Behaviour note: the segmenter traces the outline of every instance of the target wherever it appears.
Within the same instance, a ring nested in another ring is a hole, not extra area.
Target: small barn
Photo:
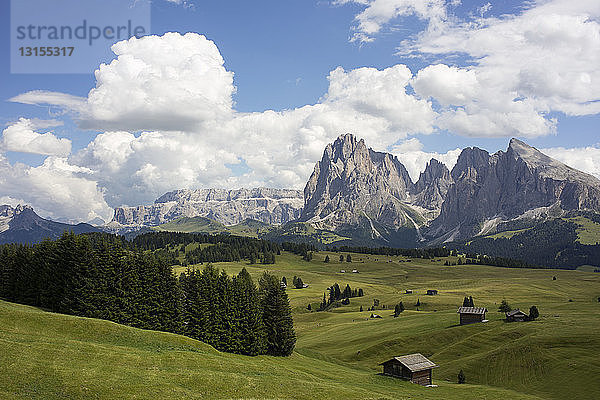
[[[411,294],[414,292],[410,289],[406,289],[405,292],[405,294]]]
[[[426,294],[429,295],[436,295],[438,294],[438,290],[432,289],[429,290],[428,289]]]
[[[476,307],[459,307],[457,312],[460,316],[460,325],[464,325],[474,323],[483,322],[485,319],[485,315],[488,310],[486,308]]]
[[[509,322],[522,322],[526,320],[528,316],[523,312],[518,309],[516,309],[508,312],[506,312],[506,320]]]
[[[414,354],[406,355],[393,358],[380,364],[383,366],[383,374],[391,376],[406,379],[414,383],[425,386],[432,384],[432,369],[438,366],[418,352]]]

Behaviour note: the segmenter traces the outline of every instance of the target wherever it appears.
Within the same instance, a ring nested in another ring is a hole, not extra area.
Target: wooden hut
[[[438,294],[438,290],[432,289],[429,290],[428,289],[426,294],[429,295],[436,295]]]
[[[506,320],[509,322],[522,322],[526,320],[528,316],[523,312],[518,309],[516,309],[508,312],[506,312]]]
[[[432,369],[438,366],[418,352],[414,354],[406,355],[393,358],[380,364],[383,366],[383,374],[391,376],[406,379],[414,383],[426,386],[432,384]]]
[[[460,316],[460,325],[482,322],[485,320],[485,315],[488,310],[486,308],[476,307],[459,307],[457,312]]]

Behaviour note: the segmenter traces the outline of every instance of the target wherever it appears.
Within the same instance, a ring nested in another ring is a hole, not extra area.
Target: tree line
[[[113,235],[66,233],[55,241],[47,240],[35,245],[8,244],[0,246],[0,297],[10,301],[44,308],[61,313],[108,320],[135,327],[183,334],[203,341],[220,350],[248,355],[267,354],[283,356],[291,354],[296,343],[288,297],[276,277],[266,273],[260,278],[258,288],[245,269],[233,278],[207,264],[202,271],[188,270],[178,279],[173,273],[168,259],[159,252],[146,251]]]
[[[334,252],[347,252],[373,255],[396,256],[403,256],[415,258],[422,258],[426,259],[442,257],[446,257],[450,255],[450,250],[446,248],[403,248],[381,247],[351,246],[331,246],[326,250]]]

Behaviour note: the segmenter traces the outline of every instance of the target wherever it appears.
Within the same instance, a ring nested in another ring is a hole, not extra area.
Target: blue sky
[[[96,98],[87,95],[97,84],[93,71],[81,74],[10,74],[10,1],[0,1],[0,67],[0,123],[4,131],[0,157],[4,174],[14,175],[14,182],[0,183],[0,201],[10,203],[27,202],[54,219],[83,220],[98,216],[109,220],[112,206],[150,202],[164,191],[185,187],[291,186],[301,188],[326,144],[346,130],[366,139],[368,145],[397,154],[414,176],[433,155],[451,167],[458,147],[476,146],[495,151],[506,148],[509,137],[517,136],[569,164],[600,176],[598,74],[596,60],[599,7],[587,0],[574,5],[560,0],[539,2],[495,1],[393,0],[382,7],[382,0],[298,1],[200,1],[176,2],[153,0],[150,27],[157,40],[123,46],[122,54],[133,56],[155,71],[148,80],[128,86],[134,78],[117,75],[132,72],[125,59],[105,70]],[[195,57],[205,58],[201,67],[214,72],[195,78],[189,62]],[[159,45],[174,49],[173,65],[152,50]],[[117,57],[107,47],[94,64],[108,63]],[[156,79],[168,89],[181,84],[180,90],[163,96]],[[194,38],[162,36],[167,32],[197,33]],[[56,7],[57,18],[67,10]],[[521,40],[510,42],[516,34]]]

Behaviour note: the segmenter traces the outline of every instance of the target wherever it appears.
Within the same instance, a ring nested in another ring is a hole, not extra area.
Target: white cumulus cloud
[[[42,91],[32,91],[13,97],[12,101],[30,104],[48,104],[62,107],[74,113],[83,128],[132,131],[157,129],[162,130],[189,130],[195,128],[208,119],[227,118],[233,104],[232,96],[235,91],[232,73],[223,68],[224,60],[215,44],[201,35],[190,33],[183,35],[176,33],[167,33],[162,36],[146,36],[117,42],[111,48],[117,57],[110,64],[103,64],[95,71],[96,87],[90,90],[86,99],[62,93]]]
[[[393,146],[391,152],[398,157],[399,161],[406,167],[413,182],[417,182],[420,173],[424,171],[428,162],[433,158],[441,162],[450,170],[454,167],[462,150],[458,148],[445,152],[447,153],[427,152],[423,151],[423,144],[416,138],[411,138],[397,145]]]
[[[52,121],[36,121],[24,118],[20,118],[16,123],[12,124],[2,131],[2,137],[1,148],[5,151],[9,151],[38,154],[46,155],[67,156],[71,150],[71,140],[64,138],[57,138],[52,132],[41,133],[35,132],[34,129],[51,126],[56,123]]]

